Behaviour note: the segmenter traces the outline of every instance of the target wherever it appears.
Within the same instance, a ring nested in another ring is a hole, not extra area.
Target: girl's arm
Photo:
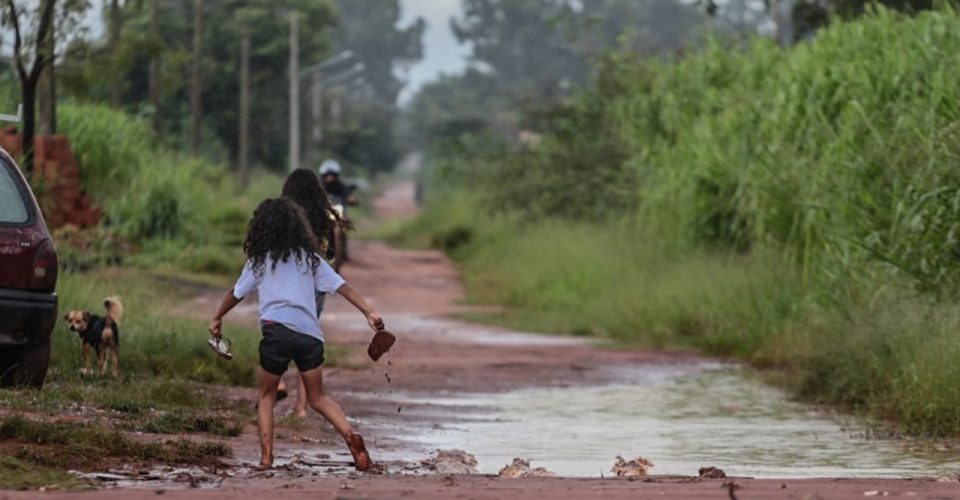
[[[349,284],[343,284],[336,292],[341,295],[357,308],[366,318],[370,327],[376,332],[382,331],[385,327],[383,319],[376,312]]]
[[[213,319],[210,323],[208,329],[213,336],[218,338],[222,336],[222,318],[231,310],[243,300],[241,299],[237,299],[234,295],[234,291],[231,289],[224,298],[218,310]]]

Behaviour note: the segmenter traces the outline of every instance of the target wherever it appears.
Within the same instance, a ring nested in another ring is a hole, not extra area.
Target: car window
[[[17,181],[10,170],[11,167],[0,159],[0,224],[7,223],[19,224],[27,222],[28,218],[28,211]]]

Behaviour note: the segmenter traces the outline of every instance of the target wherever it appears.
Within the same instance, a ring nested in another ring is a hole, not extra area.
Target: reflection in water
[[[825,477],[938,476],[955,472],[959,464],[955,456],[947,453],[907,451],[901,442],[862,438],[862,429],[845,427],[838,418],[787,400],[783,392],[747,377],[743,371],[730,369],[701,371],[691,375],[689,370],[647,368],[629,385],[522,390],[508,393],[455,398],[419,400],[449,407],[467,406],[491,409],[478,419],[416,437],[427,447],[464,449],[479,458],[481,472],[493,473],[516,457],[534,459],[534,464],[566,476],[607,476],[616,455],[649,457],[656,465],[652,474],[695,475],[700,466],[715,465],[731,475],[762,477]]]

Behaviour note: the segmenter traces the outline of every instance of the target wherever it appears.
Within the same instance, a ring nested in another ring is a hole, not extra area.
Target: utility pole
[[[315,163],[319,162],[322,151],[321,147],[322,133],[323,108],[322,91],[322,79],[320,70],[316,70],[311,73],[311,87],[310,91],[311,105],[311,114],[312,126],[311,143],[312,147],[308,147],[308,150],[311,154],[310,159]]]
[[[300,119],[299,108],[300,102],[299,79],[299,47],[298,24],[298,13],[295,11],[290,14],[290,56],[289,69],[290,91],[289,128],[290,132],[289,143],[289,168],[291,172],[299,167],[300,143]]]
[[[160,55],[158,51],[151,56],[148,69],[148,99],[153,109],[152,124],[155,132],[159,134],[160,130],[159,109],[160,102],[159,87]],[[150,34],[156,44],[161,42],[159,23],[159,0],[150,0],[149,8],[150,22]]]
[[[249,97],[249,64],[250,38],[249,34],[245,32],[242,39],[241,46],[240,96],[239,133],[238,163],[240,174],[240,179],[241,185],[245,187],[247,185],[249,173],[249,108],[250,104]]]
[[[325,88],[331,84],[335,87],[338,83],[357,77],[364,68],[363,63],[358,63],[345,70],[334,71],[332,75],[324,75],[327,69],[334,68],[352,59],[354,55],[352,51],[346,50],[327,60],[310,66],[302,70],[300,77],[310,76],[309,88],[310,110],[310,140],[305,152],[309,161],[314,162],[319,161],[322,151],[321,143],[323,136],[324,102],[323,93]],[[340,110],[338,101],[332,101],[331,105],[335,113],[339,116]]]
[[[193,55],[190,90],[190,101],[192,128],[191,146],[193,155],[198,155],[200,150],[202,135],[202,59],[203,21],[202,17],[203,11],[203,0],[194,0]]]
[[[115,65],[119,58],[120,44],[122,24],[121,12],[119,4],[119,0],[112,0],[110,5],[109,30],[110,49]],[[121,91],[121,78],[119,68],[113,68],[110,77],[110,92],[111,104],[113,108],[120,108],[122,96]]]

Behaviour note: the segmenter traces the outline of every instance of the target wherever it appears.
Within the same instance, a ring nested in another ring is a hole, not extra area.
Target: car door
[[[38,230],[39,219],[34,200],[24,179],[15,166],[4,155],[0,153],[0,288],[26,289],[30,288],[34,267],[34,258],[38,248],[45,238],[44,231]]]

